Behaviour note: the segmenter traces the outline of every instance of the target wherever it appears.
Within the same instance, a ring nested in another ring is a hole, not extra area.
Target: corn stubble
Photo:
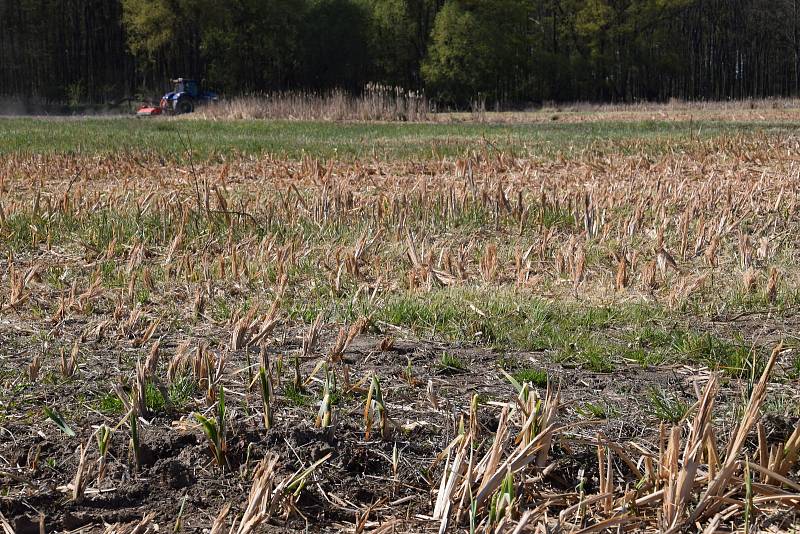
[[[672,532],[751,527],[756,517],[800,507],[800,485],[794,480],[800,451],[800,425],[783,441],[770,440],[760,418],[781,351],[778,346],[767,361],[733,432],[723,432],[714,413],[722,379],[712,371],[684,423],[659,428],[657,443],[616,442],[601,433],[583,431],[590,422],[566,420],[559,386],[550,382],[543,393],[530,384],[519,384],[514,397],[486,406],[475,395],[462,400],[464,414],[439,395],[438,382],[415,377],[410,358],[398,387],[380,366],[353,377],[347,354],[362,331],[383,326],[374,317],[385,299],[402,294],[423,295],[445,288],[474,287],[590,303],[655,302],[674,310],[697,302],[722,310],[732,296],[773,311],[791,305],[799,271],[791,261],[798,206],[790,143],[767,137],[730,137],[697,146],[696,153],[650,158],[643,154],[614,158],[587,154],[575,160],[535,161],[483,150],[458,160],[416,164],[290,162],[267,157],[207,163],[192,171],[125,154],[84,160],[74,156],[3,156],[0,160],[0,232],[11,250],[2,264],[2,314],[43,318],[61,328],[78,318],[84,326],[54,356],[43,350],[26,363],[28,380],[37,384],[52,369],[65,380],[81,380],[92,343],[120,344],[137,355],[122,385],[119,375],[110,384],[125,412],[115,428],[103,425],[78,453],[78,467],[69,489],[76,504],[86,499],[92,483],[108,483],[112,436],[123,425],[129,428],[132,476],[142,468],[141,441],[154,414],[146,392],[156,389],[180,428],[204,434],[210,451],[208,469],[233,472],[229,447],[247,409],[265,436],[278,431],[285,417],[298,414],[330,435],[338,433],[336,397],[353,396],[363,442],[396,442],[385,459],[394,488],[408,482],[398,442],[413,424],[413,409],[462,420],[426,473],[432,497],[431,508],[411,515],[382,501],[355,513],[354,531],[383,528],[367,519],[379,509],[386,526],[436,531],[515,532],[633,530]],[[289,470],[290,460],[269,452],[252,472],[247,500],[221,508],[210,531],[250,533],[266,523],[302,514],[299,495],[327,469],[332,454]],[[590,447],[587,469],[593,478],[564,471],[564,459]],[[391,403],[400,386],[418,394],[423,401],[403,412]],[[188,383],[192,417],[170,404],[176,387]],[[298,396],[318,396],[316,412],[288,403],[289,388]],[[329,328],[323,322],[332,308],[351,310],[342,327]],[[303,325],[292,353],[277,353],[292,326]],[[393,348],[394,338],[389,336],[368,356],[377,360]],[[492,410],[497,429],[488,432],[478,416]],[[574,481],[575,491],[556,491],[550,481]],[[469,313],[486,317],[480,302],[473,302]],[[60,428],[68,428],[61,417],[50,416]],[[153,517],[141,521],[144,532]]]
[[[441,456],[447,459],[431,518],[440,521],[440,533],[465,522],[466,515],[472,532],[507,532],[539,531],[537,525],[558,531],[600,532],[609,528],[640,531],[683,532],[697,528],[711,532],[743,520],[757,502],[762,512],[786,506],[795,507],[800,503],[800,486],[785,476],[797,463],[800,444],[800,425],[784,443],[768,445],[759,421],[771,373],[781,352],[781,346],[775,347],[734,431],[726,442],[715,427],[713,410],[719,387],[719,375],[711,375],[692,411],[694,415],[687,428],[682,426],[661,427],[657,453],[616,443],[599,433],[592,441],[572,435],[574,424],[557,422],[560,395],[549,385],[543,399],[522,386],[517,401],[503,408],[491,446],[481,457],[474,454],[480,447],[472,423],[468,432],[460,434]],[[554,442],[568,453],[587,441],[596,445],[597,487],[595,494],[547,492],[546,477],[557,469],[558,461],[550,456]],[[745,452],[745,442],[756,429],[760,440],[752,462]],[[520,496],[525,494],[539,496],[528,509]],[[754,482],[750,473],[758,473]]]
[[[182,298],[200,321],[221,280],[247,288],[265,276],[276,283],[276,302],[285,291],[286,275],[311,258],[319,258],[318,268],[335,295],[358,288],[367,294],[392,288],[392,280],[412,289],[471,284],[550,288],[569,283],[580,298],[612,298],[616,290],[633,295],[652,294],[666,302],[684,302],[700,291],[710,292],[741,275],[745,293],[758,292],[771,304],[779,299],[781,287],[796,280],[796,272],[784,273],[775,264],[790,244],[785,240],[798,209],[791,182],[758,171],[727,173],[726,162],[702,152],[698,155],[668,158],[655,164],[636,157],[533,164],[504,154],[477,154],[454,163],[429,164],[420,175],[412,168],[324,167],[312,159],[293,164],[274,160],[236,161],[204,171],[200,213],[192,210],[193,186],[177,169],[144,167],[134,158],[108,157],[85,165],[83,178],[62,194],[43,191],[43,182],[3,194],[4,233],[22,247],[63,239],[59,220],[88,226],[95,259],[118,264],[116,269],[127,277],[127,288],[112,288],[97,269],[86,282],[54,293],[59,305],[54,318],[87,311],[92,303],[119,296],[121,318],[138,346],[148,342],[159,327],[159,317],[135,316],[146,293],[156,293],[175,280],[186,284]],[[2,305],[6,310],[38,304],[52,291],[45,260],[29,262],[10,256],[5,263],[7,289]],[[257,344],[281,319],[251,308],[231,322],[230,347],[234,352]],[[107,236],[93,222],[96,213],[107,213],[123,221],[142,212],[159,222],[153,237],[122,247],[128,228],[112,225]],[[720,149],[733,155],[749,149],[748,158],[778,158],[766,140],[728,138]],[[352,247],[310,238],[308,228],[357,228]],[[471,224],[511,231],[511,236],[484,243]],[[72,169],[78,164],[63,156],[46,156],[40,166]],[[220,234],[215,247],[202,246],[199,224]],[[262,181],[228,184],[231,176],[270,176]],[[6,157],[4,168],[33,166],[33,162]],[[127,190],[132,183],[146,187],[142,199],[134,199]],[[699,288],[691,287],[705,273],[714,273],[714,280]],[[681,178],[702,171],[699,181]],[[30,223],[23,227],[10,224],[16,219]],[[659,183],[657,188],[640,187],[641,183]],[[450,239],[444,229],[458,229]],[[380,184],[371,178],[382,172]]]

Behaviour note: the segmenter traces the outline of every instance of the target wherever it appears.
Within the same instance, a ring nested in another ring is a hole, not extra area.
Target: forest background
[[[327,92],[336,88],[359,94],[370,82],[423,94],[444,107],[466,108],[478,101],[500,108],[523,108],[550,102],[623,102],[683,100],[717,100],[797,96],[800,91],[800,57],[799,0],[0,0],[0,97],[51,103],[107,103],[160,92],[174,76],[194,77],[227,96],[285,91]]]

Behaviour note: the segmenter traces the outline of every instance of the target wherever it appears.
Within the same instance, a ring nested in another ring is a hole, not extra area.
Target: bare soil
[[[112,524],[135,524],[150,512],[162,530],[171,530],[183,505],[182,532],[206,532],[225,502],[233,503],[231,518],[246,506],[252,468],[268,451],[280,455],[280,473],[287,475],[330,454],[330,458],[313,474],[299,497],[296,514],[287,519],[275,518],[262,532],[337,532],[353,527],[357,514],[370,509],[367,525],[395,524],[398,531],[436,531],[439,522],[430,521],[434,495],[444,464],[435,460],[457,434],[461,416],[469,413],[472,395],[479,395],[482,447],[489,446],[502,405],[517,395],[499,367],[544,369],[561,394],[560,419],[573,423],[571,445],[553,447],[556,466],[544,480],[554,495],[573,492],[583,476],[589,492],[598,483],[590,465],[595,449],[593,438],[601,433],[615,443],[657,447],[659,425],[646,400],[653,387],[674,393],[686,403],[692,403],[709,371],[683,365],[644,369],[637,365],[621,365],[613,373],[599,373],[550,363],[547,353],[497,353],[487,349],[397,338],[388,350],[379,350],[388,333],[366,333],[357,338],[345,355],[353,386],[336,404],[333,426],[324,430],[313,426],[321,386],[311,380],[301,401],[288,399],[283,389],[293,374],[287,368],[277,391],[275,427],[264,431],[260,417],[249,410],[261,408],[257,390],[248,391],[245,353],[230,353],[225,387],[229,412],[228,445],[229,470],[214,466],[206,439],[189,414],[206,409],[201,391],[183,407],[167,407],[141,420],[142,452],[140,470],[132,469],[128,430],[124,426],[113,434],[105,479],[91,481],[82,503],[73,502],[68,487],[77,471],[80,445],[90,443],[89,461],[98,457],[92,435],[98,424],[117,425],[122,414],[103,413],[97,399],[109,395],[113,377],[132,373],[132,349],[88,341],[78,370],[72,378],[62,378],[47,364],[42,372],[47,378],[32,386],[22,378],[35,343],[4,321],[0,336],[17,348],[3,353],[4,374],[17,374],[17,388],[0,414],[0,475],[3,489],[0,510],[18,534],[40,532],[40,521],[46,532],[102,532]],[[367,441],[363,422],[364,382],[374,369],[380,373],[388,413],[395,428],[389,440],[382,440],[375,429]],[[58,406],[76,436],[70,439],[41,414],[42,406]],[[786,439],[796,421],[780,417],[766,419],[770,440]],[[719,402],[732,407],[742,399],[746,385],[743,381],[727,380]],[[271,359],[297,350],[302,331],[291,331],[271,351]],[[590,404],[608,407],[608,419],[595,419],[580,409]],[[444,368],[440,361],[444,351],[465,364],[463,369]],[[426,390],[431,380],[440,406],[434,410]],[[328,328],[320,348],[332,346],[336,330]],[[167,354],[177,348],[165,337],[160,348]],[[396,476],[391,466],[394,446],[400,458]],[[314,361],[304,362],[302,376],[310,376]],[[726,430],[736,421],[730,417],[719,422]],[[732,321],[725,328],[740,328]]]

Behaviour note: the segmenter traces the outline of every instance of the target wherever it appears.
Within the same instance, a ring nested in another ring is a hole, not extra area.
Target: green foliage
[[[270,154],[280,158],[299,159],[306,157],[351,161],[356,159],[413,160],[438,160],[443,157],[460,157],[467,152],[485,150],[487,141],[502,152],[515,151],[521,155],[549,159],[579,155],[589,150],[599,155],[617,153],[626,146],[635,146],[636,152],[656,156],[697,146],[698,138],[725,143],[740,135],[752,135],[765,129],[777,135],[788,135],[793,132],[794,124],[777,122],[758,123],[705,121],[701,124],[680,121],[606,122],[600,127],[593,123],[546,123],[533,128],[526,124],[433,123],[394,124],[281,121],[145,121],[133,119],[86,118],[64,121],[35,118],[0,118],[0,153],[43,154],[64,154],[79,145],[85,155],[146,154],[186,164],[186,154],[179,136],[190,136],[195,161],[217,161],[223,157]],[[63,231],[75,228],[75,217],[57,216],[55,222],[40,217],[8,218],[5,224],[14,227],[14,236],[30,236],[33,225],[41,234],[44,223],[53,228],[54,237]],[[531,205],[531,222],[549,227],[569,228],[575,224],[568,210],[546,206],[542,212],[537,204]],[[110,242],[115,221],[112,217],[104,221],[99,217],[90,234],[93,246]],[[137,230],[137,222],[141,222],[141,231],[152,232],[164,227],[145,215],[126,228],[121,240]],[[465,214],[461,225],[468,228],[485,222],[485,216],[479,212]]]
[[[114,393],[111,392],[101,397],[99,404],[99,411],[104,414],[109,415],[116,415],[124,413],[124,405],[121,399]]]
[[[295,387],[294,384],[287,382],[283,389],[283,393],[286,399],[296,406],[306,406],[310,404],[311,398],[302,391],[302,390]]]
[[[598,336],[584,335],[581,329],[577,329],[578,334],[574,337],[564,337],[557,341],[560,345],[555,360],[563,364],[577,366],[594,372],[605,373],[613,371],[615,367],[612,356],[616,351],[617,347]]]
[[[214,419],[208,418],[198,413],[194,414],[209,442],[209,446],[214,456],[215,460],[219,466],[224,465],[224,457],[222,456],[221,437],[220,431],[216,420]]]
[[[422,65],[422,74],[426,82],[448,102],[462,104],[476,98],[502,99],[508,96],[518,97],[522,96],[526,80],[522,74],[528,59],[526,55],[526,16],[525,3],[519,0],[496,0],[492,2],[481,2],[473,0],[448,0],[436,17],[428,55]]]
[[[199,413],[194,413],[194,416],[208,440],[210,449],[218,466],[223,468],[227,466],[227,458],[226,454],[227,450],[226,437],[226,414],[224,388],[220,386],[218,391],[215,418],[207,417]]]
[[[134,462],[134,467],[137,471],[141,464],[141,458],[140,437],[138,425],[138,416],[133,409],[129,415],[128,420],[130,432],[130,449],[132,453]]]
[[[96,438],[98,446],[98,452],[103,459],[107,454],[111,436],[113,432],[111,429],[104,424],[102,424],[98,429],[96,434]]]
[[[671,395],[660,389],[653,388],[648,392],[649,412],[657,419],[675,424],[679,423],[687,414],[690,406],[675,395]]]
[[[172,409],[180,411],[190,404],[197,387],[195,381],[188,377],[181,377],[170,384],[167,390],[169,403],[164,398],[160,390],[153,383],[147,383],[145,391],[145,401],[147,409],[154,413],[163,413],[169,404]],[[124,404],[115,393],[110,392],[100,397],[98,409],[102,413],[108,415],[118,415],[124,413]]]
[[[48,407],[44,407],[44,412],[48,419],[49,419],[65,434],[70,437],[75,437],[75,433],[69,426],[65,421],[62,415],[56,410]]]
[[[211,87],[229,95],[290,89],[327,90],[338,87],[358,92],[370,81],[417,90],[424,88],[429,97],[462,107],[476,101],[536,104],[545,101],[632,101],[676,98],[717,99],[796,94],[797,76],[791,39],[800,18],[793,2],[699,2],[695,0],[90,0],[75,3],[56,0],[0,1],[0,94],[20,97],[14,113],[37,112],[37,100],[58,103],[57,111],[83,111],[88,101],[96,105],[123,102],[132,95],[151,98],[162,92],[171,76],[203,77]]]
[[[594,420],[606,419],[618,415],[618,410],[606,403],[599,403],[587,402],[583,404],[575,407],[575,412],[581,417],[585,419]]]
[[[439,0],[366,0],[365,4],[369,7],[371,14],[370,48],[373,56],[375,80],[408,88],[418,85],[420,64],[426,53],[430,28],[436,15]]]
[[[272,425],[272,385],[271,378],[268,378],[267,373],[263,365],[259,369],[259,382],[262,396],[263,418],[265,429],[269,430]]]
[[[302,62],[301,53],[303,22],[308,16],[308,0],[277,0],[263,1],[241,0],[204,0],[205,6],[201,34],[202,47],[208,66],[209,80],[212,86],[225,90],[240,92],[281,87],[292,69]]]
[[[800,354],[795,355],[795,356],[791,367],[789,373],[790,378],[795,379],[800,378]]]
[[[171,384],[168,389],[169,399],[171,405],[174,409],[179,411],[183,410],[186,406],[192,402],[193,395],[196,393],[197,386],[197,382],[187,375],[183,377],[180,377]]]
[[[123,22],[128,31],[129,49],[135,56],[154,62],[161,58],[181,55],[193,61],[175,61],[175,65],[183,68],[204,65],[209,84],[218,89],[239,92],[284,88],[288,80],[315,88],[347,87],[354,90],[362,87],[371,71],[371,58],[368,44],[371,14],[365,6],[354,0],[123,0]]]
[[[181,18],[182,12],[178,10],[187,2],[174,2],[167,0],[122,0],[123,14],[123,22],[128,31],[129,46],[133,53],[147,58],[154,59],[158,53],[170,49],[177,36],[178,22]]]
[[[467,369],[468,366],[466,362],[457,355],[449,352],[443,352],[437,364],[440,369],[444,372],[453,374],[463,372]]]
[[[733,377],[749,376],[753,371],[757,375],[764,363],[755,355],[751,354],[751,349],[740,341],[731,341],[720,338],[709,332],[703,333],[685,332],[674,341],[673,347],[676,352],[682,355],[691,362],[702,363],[713,369],[718,369]]]
[[[523,368],[511,374],[518,383],[530,383],[538,387],[543,388],[547,386],[548,379],[548,375],[546,370],[535,368]]]

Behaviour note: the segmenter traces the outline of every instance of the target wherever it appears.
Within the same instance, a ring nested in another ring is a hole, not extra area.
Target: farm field
[[[761,110],[757,113],[740,112],[742,120],[722,121],[718,113],[699,123],[683,112],[676,112],[672,121],[668,113],[640,112],[497,114],[498,122],[472,122],[470,116],[452,115],[440,122],[402,123],[393,122],[267,121],[200,120],[186,116],[162,121],[120,117],[0,118],[0,153],[39,154],[127,155],[132,158],[155,156],[172,160],[185,160],[189,148],[195,158],[210,161],[268,153],[278,158],[296,160],[304,158],[392,162],[396,161],[454,159],[474,150],[500,151],[509,156],[542,159],[550,159],[587,153],[613,155],[645,153],[652,156],[691,148],[700,140],[705,141],[722,136],[791,134],[796,126],[792,119],[798,112]],[[563,117],[564,122],[551,120],[553,116]]]
[[[0,119],[0,515],[0,526],[15,532],[412,532],[789,531],[797,524],[800,501],[800,315],[800,142],[793,117],[786,110],[733,120],[663,112],[667,116],[610,114],[560,122],[336,123],[119,119]]]

